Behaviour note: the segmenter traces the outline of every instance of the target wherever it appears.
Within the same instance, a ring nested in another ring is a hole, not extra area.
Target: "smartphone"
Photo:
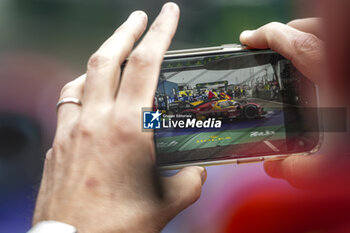
[[[165,55],[154,100],[153,112],[158,113],[159,124],[154,130],[154,137],[157,166],[163,169],[177,169],[192,165],[206,166],[233,163],[244,163],[283,158],[293,155],[314,153],[319,148],[321,140],[319,117],[317,109],[318,95],[316,85],[304,76],[293,66],[291,62],[279,54],[271,50],[251,50],[241,45],[231,44],[222,46],[194,49],[170,51]]]

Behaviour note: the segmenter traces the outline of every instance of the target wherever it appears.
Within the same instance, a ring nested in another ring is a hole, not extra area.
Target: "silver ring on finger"
[[[56,105],[56,112],[57,112],[60,106],[64,104],[69,103],[75,104],[79,106],[82,106],[82,102],[78,99],[73,97],[67,97],[65,98],[64,98],[58,101]]]

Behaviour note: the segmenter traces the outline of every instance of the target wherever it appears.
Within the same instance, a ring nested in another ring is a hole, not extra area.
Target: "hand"
[[[241,43],[253,48],[265,49],[270,48],[279,53],[291,61],[298,70],[313,81],[320,86],[322,90],[327,89],[326,85],[329,80],[322,74],[325,73],[324,66],[324,45],[322,39],[322,30],[321,19],[315,18],[310,18],[291,21],[287,25],[279,23],[269,23],[254,31],[244,31],[240,37]],[[349,176],[343,176],[344,170],[343,163],[348,160],[345,156],[340,156],[340,151],[338,156],[334,160],[334,156],[323,155],[311,156],[290,156],[284,160],[276,161],[266,161],[264,165],[265,171],[272,177],[285,179],[295,186],[301,188],[309,188],[312,186],[323,186],[325,179],[333,179],[332,184],[343,182]],[[337,182],[333,180],[335,174],[338,174]],[[330,172],[338,171],[330,177]],[[327,96],[329,100],[332,97]]]
[[[139,45],[132,51],[134,44],[140,37],[147,26],[147,16],[141,11],[133,12],[126,22],[118,28],[115,32],[91,57],[88,63],[86,74],[69,83],[62,89],[61,98],[74,97],[82,100],[83,106],[67,103],[58,108],[58,123],[54,142],[46,157],[42,181],[36,205],[33,223],[45,220],[55,220],[74,225],[79,232],[158,232],[178,213],[199,198],[202,185],[206,178],[206,170],[200,167],[187,167],[172,177],[162,178],[164,189],[163,198],[157,192],[157,179],[154,179],[154,146],[152,133],[141,131],[142,106],[151,108],[163,57],[170,44],[178,23],[179,9],[174,3],[168,3],[163,6],[162,10]],[[128,56],[128,62],[121,77],[121,65]]]
[[[286,25],[281,23],[274,22],[265,25],[256,30],[248,30],[241,33],[240,38],[241,43],[253,48],[264,49],[269,48],[279,53],[286,58],[290,60],[297,69],[302,73],[320,86],[323,86],[323,76],[324,70],[322,70],[324,57],[324,46],[322,40],[318,38],[322,37],[321,26],[321,20],[317,18],[307,18],[309,19],[294,20]]]

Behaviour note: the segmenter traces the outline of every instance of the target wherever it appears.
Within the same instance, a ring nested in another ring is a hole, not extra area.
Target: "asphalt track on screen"
[[[263,117],[250,120],[239,119],[235,119],[231,121],[225,121],[220,129],[212,128],[192,129],[188,129],[166,130],[168,129],[157,130],[155,134],[156,139],[157,151],[161,153],[187,151],[189,150],[200,149],[246,143],[262,141],[268,141],[286,138],[285,137],[284,120],[282,109],[282,104],[277,102],[258,99],[249,99],[249,101],[263,105],[267,114]]]

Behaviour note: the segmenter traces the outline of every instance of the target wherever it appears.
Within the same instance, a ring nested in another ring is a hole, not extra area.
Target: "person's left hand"
[[[62,91],[61,98],[72,97],[82,100],[82,106],[67,103],[58,108],[58,124],[55,138],[52,148],[47,154],[42,181],[36,205],[33,224],[45,220],[55,220],[74,225],[80,233],[89,232],[158,232],[177,214],[199,198],[206,175],[205,169],[201,167],[187,167],[174,176],[162,179],[165,192],[162,198],[157,195],[157,186],[154,177],[154,153],[153,133],[141,131],[142,107],[151,108],[163,57],[177,28],[179,13],[177,5],[168,2],[163,8],[148,32],[138,46],[133,50],[134,42],[139,39],[146,27],[148,17],[141,11],[134,12],[122,26],[90,57],[86,74],[65,86]],[[121,65],[128,56],[128,61],[121,78]]]
[[[252,48],[265,49],[269,48],[290,59],[294,66],[309,79],[319,86],[321,96],[322,104],[326,106],[338,106],[339,100],[336,92],[330,88],[334,77],[325,74],[327,73],[325,59],[324,42],[321,40],[324,36],[322,30],[323,27],[321,18],[305,18],[291,21],[287,24],[273,22],[265,25],[255,30],[244,31],[240,36],[240,42]],[[340,133],[326,134],[327,140],[322,142],[327,145],[323,155],[302,155],[290,156],[283,160],[269,161],[265,161],[264,166],[266,173],[272,177],[285,179],[295,187],[306,189],[314,188],[321,189],[335,189],[344,188],[343,184],[348,183],[350,178],[348,174],[350,160],[348,154],[348,135]]]

